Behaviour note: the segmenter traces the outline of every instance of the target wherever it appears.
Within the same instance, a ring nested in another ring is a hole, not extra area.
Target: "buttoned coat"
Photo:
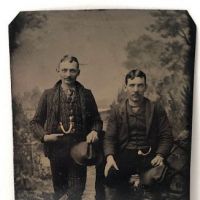
[[[153,102],[146,98],[144,98],[146,109],[145,113],[146,125],[146,137],[148,142],[152,149],[152,152],[163,155],[165,157],[169,153],[173,143],[172,133],[168,118],[166,113],[163,107],[159,103]],[[127,114],[127,100],[119,104],[114,105],[111,109],[104,141],[104,150],[105,156],[112,155],[117,156],[119,152],[125,148],[128,143],[129,139],[129,134]]]

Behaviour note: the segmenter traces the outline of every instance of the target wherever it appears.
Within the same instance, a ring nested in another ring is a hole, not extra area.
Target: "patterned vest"
[[[59,121],[62,122],[63,126],[65,130],[68,130],[69,128],[70,117],[73,117],[74,128],[74,132],[76,133],[80,133],[82,129],[82,118],[80,102],[80,98],[77,90],[76,89],[64,91],[61,87],[60,90],[60,96],[59,115]]]

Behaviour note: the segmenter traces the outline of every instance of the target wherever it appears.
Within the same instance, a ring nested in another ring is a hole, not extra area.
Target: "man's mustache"
[[[63,79],[69,81],[73,79],[70,77],[66,78]]]
[[[140,96],[139,93],[135,93],[130,96],[136,97]]]

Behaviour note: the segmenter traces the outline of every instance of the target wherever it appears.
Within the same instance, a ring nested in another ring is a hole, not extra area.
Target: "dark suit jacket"
[[[166,113],[162,106],[158,103],[152,103],[149,99],[145,98],[146,106],[146,113],[145,111],[146,118],[146,136],[148,141],[152,148],[152,151],[158,154],[162,154],[164,157],[168,154],[172,146],[173,140],[171,129]],[[105,156],[112,155],[117,155],[119,151],[123,150],[126,146],[128,142],[129,134],[127,116],[126,101],[116,105],[111,108],[110,118],[109,119],[104,141],[104,150]]]
[[[42,139],[46,133],[55,133],[55,127],[58,123],[57,114],[58,116],[59,108],[59,88],[61,84],[61,81],[58,81],[54,87],[50,89],[45,90],[42,95],[41,97],[34,117],[30,124],[31,129],[37,138]],[[91,91],[85,88],[78,82],[76,82],[80,98],[81,109],[82,119],[82,131],[80,136],[80,140],[84,140],[89,132],[92,130],[95,130],[100,134],[102,133],[102,122],[99,114],[98,111],[96,103]],[[98,136],[101,137],[100,135]]]

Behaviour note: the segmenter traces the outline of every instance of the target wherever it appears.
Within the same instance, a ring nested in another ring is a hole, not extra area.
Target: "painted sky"
[[[125,48],[128,42],[137,38],[141,35],[146,33],[145,27],[151,24],[153,20],[148,11],[114,10],[116,11],[56,11],[40,12],[46,14],[48,20],[41,29],[24,29],[19,37],[19,41],[21,45],[15,52],[12,64],[12,84],[14,93],[22,93],[31,90],[38,85],[42,91],[46,88],[51,88],[59,78],[56,73],[55,69],[61,57],[66,54],[70,54],[76,56],[81,64],[81,73],[78,79],[85,87],[91,89],[96,99],[98,106],[102,108],[107,108],[116,97],[118,91],[122,86],[123,80],[127,70],[123,64],[126,60],[126,53]]]

